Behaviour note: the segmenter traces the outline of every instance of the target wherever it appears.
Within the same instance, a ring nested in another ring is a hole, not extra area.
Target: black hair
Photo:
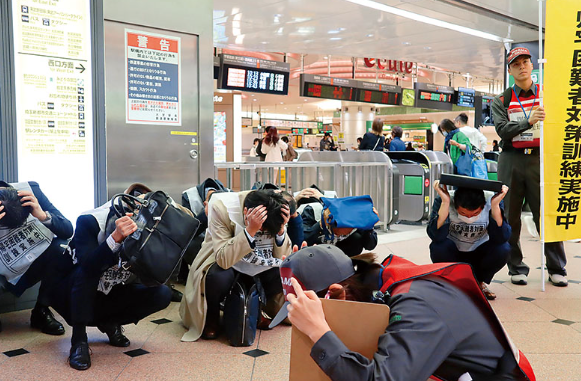
[[[262,230],[274,237],[279,233],[284,222],[282,215],[282,205],[289,205],[288,201],[283,196],[280,192],[276,192],[270,189],[266,190],[256,190],[248,193],[244,201],[244,207],[248,209],[255,208],[262,205],[266,207],[267,211],[267,217],[262,226]]]
[[[486,202],[484,191],[479,189],[476,189],[459,187],[454,194],[454,206],[456,210],[460,207],[464,208],[471,211],[477,210],[485,206]]]
[[[227,192],[223,190],[210,190],[209,192],[208,190],[209,196],[207,196],[207,200],[205,201],[209,202],[214,194],[223,193]]]
[[[358,144],[359,142],[360,144],[363,139],[360,137],[358,137],[357,140]]]
[[[458,129],[457,128],[453,122],[449,119],[444,119],[440,122],[439,126],[439,130],[442,132],[443,131],[450,132],[456,129]]]
[[[340,282],[336,282],[342,287],[341,289],[329,290],[329,299],[341,299],[340,295],[344,293],[345,299],[350,301],[371,302],[372,298],[373,292],[377,290],[377,284],[373,284],[368,281],[368,277],[376,270],[381,269],[381,265],[375,261],[377,256],[373,253],[366,253],[351,257],[355,272],[352,276]],[[322,297],[326,294],[328,289],[323,292],[317,294]]]
[[[493,140],[493,144],[496,143],[494,144],[498,144],[498,140],[494,139],[496,140]]]
[[[455,119],[455,121],[460,122],[465,125],[469,124],[468,123],[468,117],[466,113],[460,113]]]
[[[271,126],[267,126],[264,131],[266,133],[268,133],[271,128]]]
[[[4,206],[3,212],[5,213],[4,217],[0,220],[0,226],[11,229],[17,228],[24,225],[31,211],[31,206],[22,206],[21,199],[16,189],[12,187],[7,187],[5,188],[0,188],[0,201],[2,201],[2,206]]]
[[[297,203],[293,196],[288,192],[286,191],[282,191],[281,193],[286,201],[288,202],[290,211],[290,215],[292,215],[296,212],[297,208]]]
[[[286,143],[290,142],[289,141],[288,137],[286,136],[284,136],[280,139]]]
[[[256,138],[255,138],[253,142],[253,144],[258,142],[259,144],[261,140],[262,139]]]
[[[394,137],[398,137],[401,138],[403,134],[403,129],[399,126],[394,126],[392,129],[392,133]]]
[[[325,132],[324,135],[326,137],[331,137],[331,133],[329,132]]]

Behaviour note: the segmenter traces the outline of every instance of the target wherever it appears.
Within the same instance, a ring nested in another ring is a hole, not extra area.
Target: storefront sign
[[[72,218],[77,213],[94,207],[93,137],[91,48],[90,0],[69,0],[47,1],[12,0],[14,49],[18,162],[18,181],[34,180],[39,182],[52,201],[67,217]]]
[[[546,242],[562,241],[581,238],[581,54],[581,5],[578,0],[563,0],[556,3],[550,1],[546,3],[546,68],[544,102],[546,114],[543,129],[544,208],[544,238]]]
[[[413,62],[402,61],[373,58],[364,58],[364,63],[366,67],[371,68],[376,67],[381,70],[392,72],[406,73],[411,74],[413,70],[414,64]]]
[[[180,57],[180,38],[125,29],[127,92],[127,106],[126,123],[142,124],[171,125],[181,126],[181,93],[180,78],[181,74]]]

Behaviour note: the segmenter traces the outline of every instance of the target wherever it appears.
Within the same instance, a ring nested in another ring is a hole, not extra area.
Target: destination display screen
[[[223,54],[221,58],[220,74],[218,81],[220,89],[224,89],[283,95],[288,95],[288,88],[290,72],[290,65],[283,62],[263,60],[251,57],[236,56]]]
[[[301,79],[300,95],[306,97],[341,100],[348,101],[355,101],[356,99],[357,85],[356,87],[357,81],[347,79],[326,77],[317,75],[301,74],[300,81]]]
[[[459,87],[458,89],[457,96],[457,100],[456,104],[459,106],[466,107],[474,107],[475,99],[475,90],[466,88]]]

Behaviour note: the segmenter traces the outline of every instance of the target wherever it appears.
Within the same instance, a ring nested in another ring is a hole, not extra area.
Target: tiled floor
[[[67,363],[71,329],[62,337],[47,336],[29,328],[30,310],[0,315],[4,329],[0,336],[0,369],[0,380],[234,380],[273,381],[288,380],[290,349],[290,327],[280,326],[271,331],[259,332],[255,344],[249,348],[231,348],[224,340],[184,343],[179,340],[184,331],[180,323],[177,303],[172,303],[167,309],[149,317],[135,326],[126,326],[126,334],[132,341],[130,348],[115,348],[108,345],[105,336],[95,329],[88,330],[92,356],[92,367],[87,371],[81,372],[71,369]],[[541,288],[540,253],[540,243],[524,231],[522,245],[531,270],[528,287],[511,285],[506,269],[500,270],[490,288],[499,296],[492,304],[516,345],[526,354],[533,366],[539,381],[579,381],[581,377],[581,301],[581,243],[566,243],[569,279],[573,281],[567,288],[557,288],[547,282],[545,293]],[[425,227],[397,225],[389,232],[380,235],[380,244],[375,251],[380,258],[393,252],[417,263],[429,263],[428,247],[429,241],[425,233]],[[245,353],[257,349],[268,352],[255,358]],[[24,348],[23,354],[10,357],[5,353]],[[140,349],[142,354],[131,358],[126,352]]]

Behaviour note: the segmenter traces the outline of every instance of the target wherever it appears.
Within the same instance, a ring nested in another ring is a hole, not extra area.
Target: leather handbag
[[[122,217],[128,211],[133,213],[132,219],[136,222],[138,229],[123,241],[120,253],[121,260],[125,262],[124,268],[135,274],[145,286],[153,286],[165,283],[179,264],[181,259],[199,227],[199,221],[176,206],[172,199],[162,191],[155,191],[146,194],[143,199],[126,194],[116,194],[110,202],[117,217]]]

